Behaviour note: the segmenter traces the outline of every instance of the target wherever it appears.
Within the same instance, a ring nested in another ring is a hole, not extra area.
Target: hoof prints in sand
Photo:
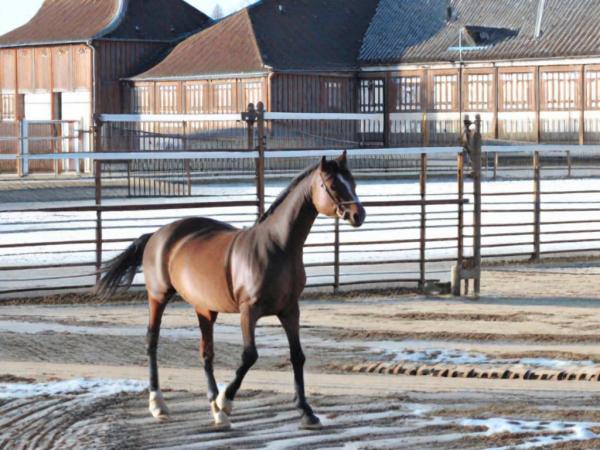
[[[556,431],[557,439],[567,442],[576,438],[575,429],[587,431],[587,445],[597,439],[590,430],[593,424],[570,424],[546,426],[541,422],[501,419],[512,426],[498,435],[493,429],[498,420],[465,421],[473,404],[458,405],[453,401],[452,413],[446,409],[444,414],[438,416],[435,410],[441,406],[429,403],[415,403],[406,398],[377,399],[356,397],[327,397],[313,396],[313,405],[323,421],[323,429],[317,432],[298,430],[299,414],[294,408],[290,397],[285,395],[245,392],[236,403],[232,418],[233,430],[220,432],[214,430],[205,398],[185,392],[169,392],[165,395],[172,414],[171,420],[158,424],[147,413],[147,394],[130,394],[98,399],[73,395],[31,398],[8,401],[0,406],[0,448],[23,449],[79,449],[83,448],[106,449],[196,449],[265,448],[272,449],[383,448],[424,449],[465,448],[466,443],[477,448],[528,443],[540,438],[551,439],[548,434]]]

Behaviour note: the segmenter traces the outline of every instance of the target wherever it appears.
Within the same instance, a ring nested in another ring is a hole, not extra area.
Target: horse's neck
[[[309,175],[292,190],[283,201],[267,219],[258,226],[264,228],[269,239],[280,248],[290,251],[301,250],[309,234],[318,214],[313,204],[311,196],[311,187],[313,180],[313,176]]]

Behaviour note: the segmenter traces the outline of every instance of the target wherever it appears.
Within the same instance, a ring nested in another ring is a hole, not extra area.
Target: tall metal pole
[[[102,214],[100,208],[102,201],[102,186],[101,182],[102,176],[102,162],[99,160],[95,160],[94,165],[95,189],[95,204],[97,208],[96,213],[96,280],[97,284],[101,280],[102,256],[103,245]],[[102,122],[98,119],[96,119],[95,128],[95,152],[100,152],[102,148]]]
[[[539,261],[541,254],[541,167],[540,154],[536,151],[533,156],[534,182],[534,251],[532,257],[533,261]]]
[[[452,292],[453,296],[461,296],[462,272],[464,261],[464,204],[462,203],[464,199],[464,152],[462,152],[457,155],[457,190],[459,203],[458,208],[457,246],[457,263],[455,268],[453,268],[451,284]]]
[[[481,202],[482,198],[481,181],[481,155],[482,149],[481,126],[481,116],[477,115],[475,121],[475,129],[471,140],[472,164],[473,169],[474,211],[473,223],[474,227],[473,233],[474,237],[474,242],[473,259],[475,275],[474,284],[474,294],[476,298],[480,295],[481,277],[481,213],[482,207]]]
[[[266,142],[265,125],[264,112],[265,112],[263,103],[259,102],[257,106],[257,111],[256,115],[257,119],[258,143],[258,157],[256,162],[257,172],[257,184],[258,208],[259,218],[265,213],[265,158]]]
[[[426,285],[426,198],[427,176],[427,154],[421,154],[420,173],[420,194],[421,202],[420,225],[420,254],[419,263],[420,267],[419,290],[424,293]]]

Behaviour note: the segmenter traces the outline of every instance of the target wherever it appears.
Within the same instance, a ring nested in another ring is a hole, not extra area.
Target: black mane
[[[292,180],[288,187],[283,191],[279,195],[266,212],[259,219],[258,223],[262,223],[270,216],[274,213],[277,208],[287,197],[292,190],[296,187],[319,167],[318,163],[311,166],[306,169]]]

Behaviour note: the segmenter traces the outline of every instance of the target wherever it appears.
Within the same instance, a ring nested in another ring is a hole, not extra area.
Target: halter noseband
[[[321,185],[325,190],[328,195],[334,204],[336,208],[336,212],[339,218],[343,220],[347,220],[349,212],[346,206],[349,205],[358,204],[358,201],[338,201],[335,194],[332,191],[327,184],[326,179],[321,171],[320,176],[322,181]]]

